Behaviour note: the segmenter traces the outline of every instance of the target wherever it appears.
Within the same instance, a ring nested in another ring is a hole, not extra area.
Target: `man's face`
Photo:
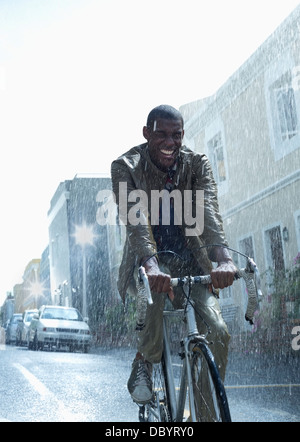
[[[173,166],[175,162],[182,144],[182,141],[184,133],[181,120],[173,119],[175,120],[159,119],[154,122],[153,128],[143,127],[143,134],[148,142],[150,157],[154,164],[160,169],[164,171]]]

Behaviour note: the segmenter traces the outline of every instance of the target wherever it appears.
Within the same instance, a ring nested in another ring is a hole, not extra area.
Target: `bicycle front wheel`
[[[198,342],[193,349],[191,364],[194,404],[189,403],[190,408],[191,418],[194,414],[194,419],[198,422],[231,422],[230,412],[226,392],[212,353],[206,344],[202,342]]]
[[[161,363],[153,365],[153,370],[152,376],[153,386],[153,397],[151,402],[145,405],[140,407],[139,416],[140,422],[171,422],[171,417],[168,386],[167,380],[165,360],[163,355]]]

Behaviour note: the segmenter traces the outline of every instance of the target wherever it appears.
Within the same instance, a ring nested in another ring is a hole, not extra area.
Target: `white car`
[[[77,309],[68,307],[54,306],[42,306],[37,314],[34,314],[30,324],[28,335],[28,349],[33,350],[43,349],[45,345],[52,349],[53,345],[57,348],[68,346],[71,351],[79,349],[87,353],[90,347],[91,337],[89,326],[83,318]]]
[[[6,330],[6,344],[11,344],[16,342],[16,333],[19,322],[23,321],[22,320],[22,314],[14,314],[8,323]]]
[[[16,345],[19,346],[26,345],[28,341],[28,332],[31,321],[34,314],[38,313],[38,312],[37,308],[33,310],[26,310],[23,314],[23,319],[22,321],[18,323],[18,325],[16,333]]]

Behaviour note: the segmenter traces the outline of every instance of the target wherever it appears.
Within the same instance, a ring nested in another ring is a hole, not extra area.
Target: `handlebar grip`
[[[248,321],[252,326],[254,323],[253,321],[255,312],[257,311],[259,307],[258,298],[258,291],[255,284],[254,277],[254,273],[250,273],[247,269],[242,269],[237,272],[239,273],[238,274],[239,278],[243,278],[245,282],[248,294],[248,301],[247,308],[245,316],[246,321]]]
[[[153,300],[152,298],[151,291],[147,274],[146,273],[145,269],[142,265],[139,269],[140,276],[143,282],[145,289],[148,303],[151,305],[153,304]]]
[[[152,305],[153,301],[150,287],[147,275],[144,267],[141,266],[139,269],[139,279],[137,288],[138,288],[137,304],[136,331],[141,331],[144,329],[147,309],[147,304]]]

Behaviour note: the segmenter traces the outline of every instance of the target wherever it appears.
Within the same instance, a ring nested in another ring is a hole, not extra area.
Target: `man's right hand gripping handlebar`
[[[159,267],[157,259],[154,256],[149,259],[145,258],[141,261],[144,262],[144,266],[148,279],[151,291],[159,294],[162,293],[167,293],[171,301],[175,300],[174,299],[174,294],[173,289],[171,285],[171,276],[161,271]]]

